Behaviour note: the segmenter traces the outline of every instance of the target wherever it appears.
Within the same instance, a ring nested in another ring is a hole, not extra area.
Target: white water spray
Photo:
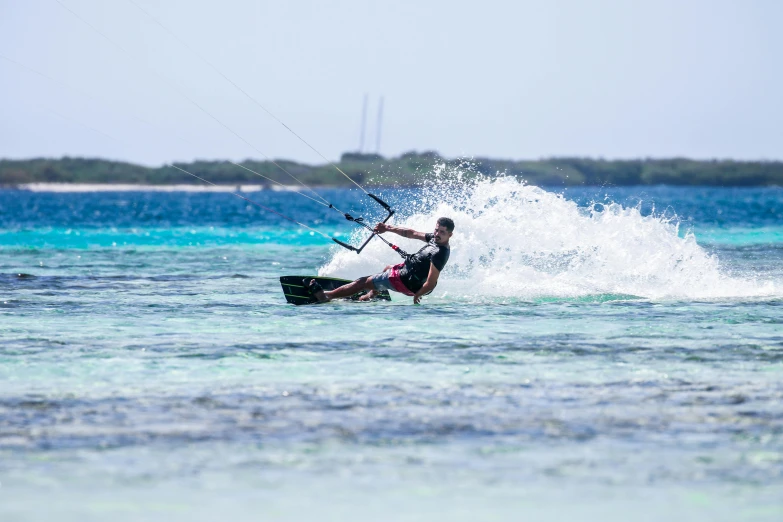
[[[679,299],[707,299],[776,296],[775,284],[731,277],[722,271],[718,259],[701,248],[692,232],[680,237],[677,220],[654,215],[643,216],[637,207],[625,207],[615,202],[584,208],[564,197],[509,177],[463,181],[461,172],[442,167],[435,172],[434,181],[425,188],[421,199],[402,212],[410,216],[397,221],[398,225],[424,231],[433,230],[437,217],[448,216],[455,220],[456,228],[451,243],[451,257],[432,296],[451,298],[575,298],[593,296],[614,296],[618,298]],[[376,273],[386,265],[400,262],[400,258],[382,242],[371,242],[360,256],[342,249],[318,272],[323,275],[351,278]],[[394,241],[406,251],[415,252],[423,243],[394,236]]]

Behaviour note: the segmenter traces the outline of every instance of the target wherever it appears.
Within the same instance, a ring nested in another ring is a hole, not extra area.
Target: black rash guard
[[[449,246],[442,246],[435,243],[432,233],[426,233],[425,238],[428,243],[404,262],[404,266],[399,271],[400,279],[407,288],[412,292],[418,292],[422,287],[426,281],[429,273],[431,263],[441,272],[445,266],[450,256],[450,250]]]

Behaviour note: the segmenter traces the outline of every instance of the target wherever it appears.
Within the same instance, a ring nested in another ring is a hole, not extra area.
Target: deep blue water
[[[2,190],[0,194],[0,225],[4,231],[49,227],[117,228],[140,227],[225,226],[237,228],[270,227],[297,227],[228,193],[168,192],[105,192],[69,193]],[[639,206],[642,214],[676,215],[683,223],[705,229],[750,226],[754,228],[779,227],[783,218],[783,188],[735,188],[646,186],[642,187],[573,187],[565,189],[546,188],[550,191],[563,194],[583,207],[613,201],[628,207]],[[251,193],[251,199],[308,224],[335,226],[349,225],[338,213],[292,193],[265,191]],[[319,194],[343,210],[372,218],[384,217],[381,209],[358,189],[348,190],[318,190]],[[378,189],[377,193],[394,206],[405,205],[418,196],[416,190]]]

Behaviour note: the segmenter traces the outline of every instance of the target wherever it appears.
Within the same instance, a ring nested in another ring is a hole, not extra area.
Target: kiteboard
[[[333,290],[352,281],[344,279],[314,276],[295,276],[281,276],[280,281],[286,301],[291,304],[300,305],[318,304],[319,302],[309,291],[304,282],[306,280],[313,279],[318,282],[324,291]],[[391,297],[386,289],[378,292],[372,301],[391,301]],[[368,292],[364,290],[344,300],[356,301]]]

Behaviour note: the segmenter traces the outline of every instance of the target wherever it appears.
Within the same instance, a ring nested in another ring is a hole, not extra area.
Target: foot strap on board
[[[307,279],[303,281],[308,291],[309,294],[314,296],[318,292],[323,292],[323,289],[319,283],[314,279]]]

